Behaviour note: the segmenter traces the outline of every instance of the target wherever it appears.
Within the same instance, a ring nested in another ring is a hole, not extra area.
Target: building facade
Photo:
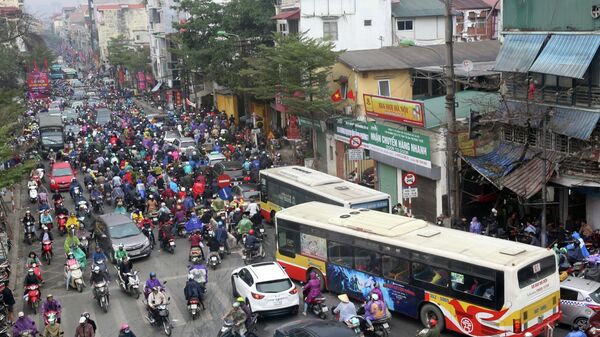
[[[98,34],[98,43],[101,59],[106,61],[108,51],[107,49],[110,39],[123,35],[132,46],[139,45],[148,45],[150,41],[148,27],[148,19],[145,5],[136,3],[105,3],[97,4],[94,8],[96,17],[95,22]]]

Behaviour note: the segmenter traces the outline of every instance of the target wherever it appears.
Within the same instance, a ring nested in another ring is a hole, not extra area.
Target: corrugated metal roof
[[[512,72],[526,73],[534,62],[546,38],[546,34],[507,34],[496,61],[496,65],[493,70]]]
[[[549,41],[529,70],[532,72],[582,79],[597,51],[600,44],[600,35],[552,35]]]
[[[600,113],[586,110],[566,108],[556,108],[553,116],[549,123],[550,128],[556,133],[583,140],[588,140],[592,132],[595,128],[600,117]]]
[[[547,182],[552,176],[556,168],[556,164],[560,158],[555,152],[548,152],[547,155],[545,179],[543,171],[544,160],[539,156],[535,157],[525,164],[516,169],[502,180],[503,187],[507,188],[523,198],[528,199],[541,190],[542,186],[542,181]]]
[[[497,188],[502,188],[502,179],[514,170],[519,165],[526,161],[530,160],[536,153],[532,150],[528,148],[522,162],[519,161],[522,155],[524,149],[523,145],[505,142],[501,142],[496,149],[484,155],[474,157],[462,156],[463,159],[484,177],[494,184]]]
[[[411,0],[402,0],[397,3],[392,3],[392,16],[399,18],[416,17],[439,16],[445,16],[445,7],[443,3],[438,0],[421,0],[417,1]]]
[[[396,70],[409,69],[434,65],[445,64],[445,45],[433,45],[428,46],[392,47],[366,50],[348,51],[341,54],[337,60],[358,71]],[[485,41],[480,41],[454,44],[454,62],[461,63],[467,59],[473,62],[483,62],[495,60],[500,49],[500,45],[498,41],[490,40]]]

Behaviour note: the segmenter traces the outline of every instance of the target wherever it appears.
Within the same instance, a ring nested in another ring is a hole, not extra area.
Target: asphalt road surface
[[[167,292],[171,299],[169,308],[173,325],[172,336],[216,336],[222,325],[222,317],[229,309],[233,300],[230,277],[232,269],[243,265],[240,249],[232,249],[231,255],[226,256],[215,271],[210,270],[205,303],[207,310],[201,311],[197,320],[192,320],[188,313],[183,291],[188,263],[189,242],[179,237],[174,255],[155,248],[150,257],[134,261],[134,269],[140,271],[140,282],[145,282],[149,272],[155,271],[162,282],[167,281]],[[58,235],[55,226],[53,233],[55,240],[53,247],[54,251],[54,258],[51,265],[42,265],[42,274],[46,282],[41,289],[43,299],[49,292],[62,302],[63,308],[62,316],[63,320],[62,327],[66,336],[73,336],[81,312],[88,311],[99,327],[96,336],[117,336],[120,323],[127,322],[138,337],[163,335],[162,330],[149,324],[145,318],[145,311],[142,295],[139,300],[125,294],[114,280],[117,278],[113,265],[109,264],[113,281],[110,284],[110,304],[108,313],[104,313],[93,299],[89,285],[89,261],[84,274],[87,286],[81,294],[72,289],[65,290],[63,267],[65,261],[63,248],[64,238]],[[34,243],[31,247],[22,242],[19,246],[19,272],[15,293],[17,301],[15,312],[22,310],[29,315],[33,314],[29,307],[23,308],[22,294],[23,264],[29,251],[34,250],[40,255],[41,249],[39,243]],[[259,320],[257,334],[261,337],[271,337],[277,327],[290,322],[305,319],[319,319],[309,314],[307,318],[300,315]],[[392,336],[413,336],[421,327],[419,321],[395,314],[392,323]],[[267,255],[264,261],[272,261],[274,249],[273,228],[266,225],[267,237],[265,244]],[[68,193],[63,193],[66,207],[73,211],[73,203]],[[334,295],[326,294],[330,308],[338,304],[338,300]],[[555,330],[555,336],[562,337],[569,331],[562,327]],[[21,205],[28,205],[27,193],[22,193]],[[38,327],[43,327],[41,314],[35,316]],[[443,336],[460,336],[452,332],[445,332]],[[112,211],[111,207],[106,206],[106,211]],[[89,250],[93,253],[93,243]]]

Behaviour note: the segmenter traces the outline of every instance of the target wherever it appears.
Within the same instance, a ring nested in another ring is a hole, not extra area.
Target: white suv
[[[234,270],[231,277],[233,293],[234,297],[243,297],[250,306],[253,312],[263,316],[270,315],[280,315],[290,313],[297,314],[299,306],[299,297],[298,290],[287,274],[281,266],[275,262],[265,262],[245,266]]]

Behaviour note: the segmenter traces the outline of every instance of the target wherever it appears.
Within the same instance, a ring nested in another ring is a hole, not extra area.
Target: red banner
[[[172,91],[171,90],[167,90],[165,93],[166,99],[167,102],[171,102],[172,95]]]
[[[155,85],[154,80],[155,82],[153,74],[150,72],[148,73],[146,73],[146,82],[148,83],[149,87],[153,87]]]
[[[144,72],[143,71],[139,71],[137,75],[138,79],[138,89],[144,91],[142,90],[146,90],[146,76]]]
[[[33,71],[28,73],[27,80],[29,91],[41,92],[45,92],[49,90],[49,77],[47,72]]]
[[[175,91],[175,101],[176,105],[180,105],[182,104],[182,100],[181,93],[180,91]]]
[[[125,74],[122,68],[119,68],[118,75],[118,79],[120,84],[123,85],[125,81]]]

